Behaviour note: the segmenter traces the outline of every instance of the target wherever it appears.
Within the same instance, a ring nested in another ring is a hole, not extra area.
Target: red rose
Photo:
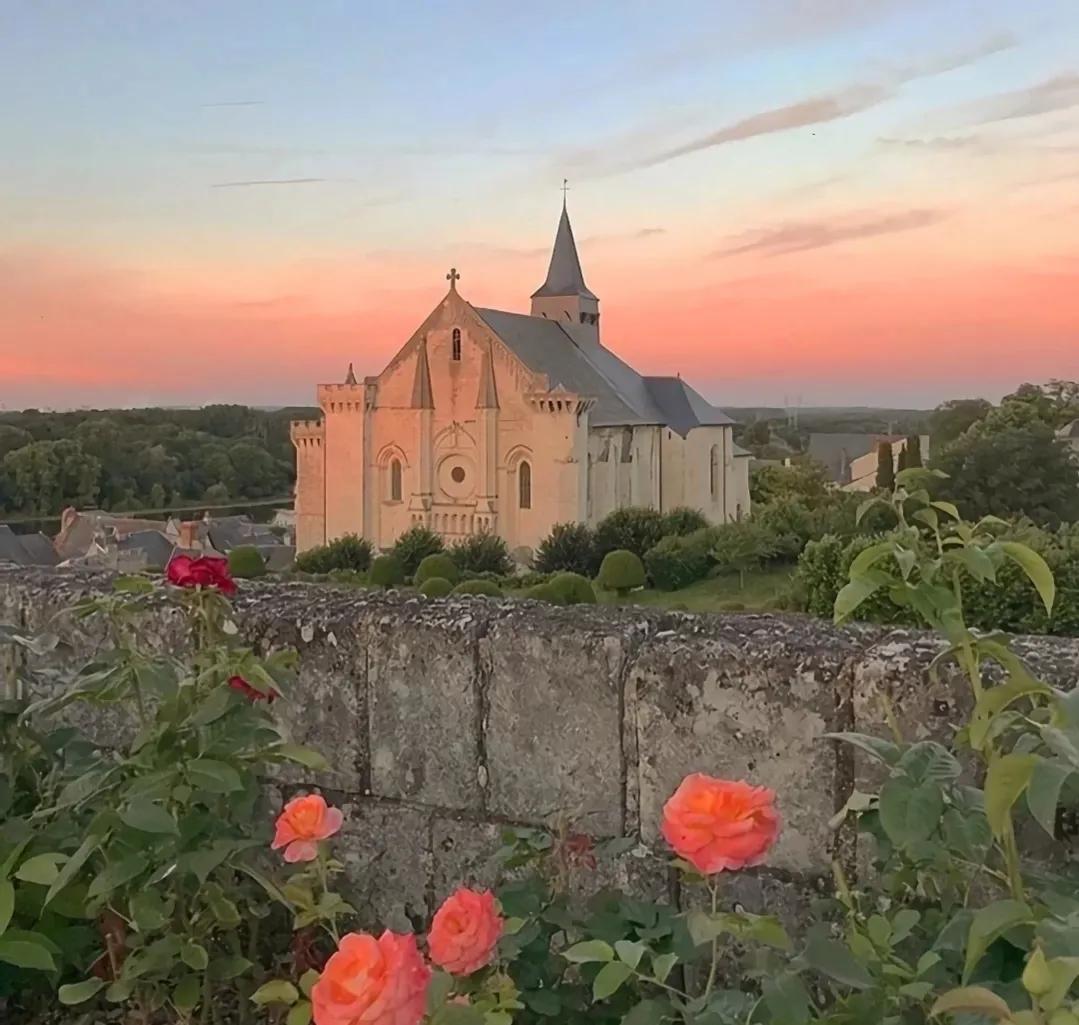
[[[187,588],[201,587],[206,588],[215,588],[225,595],[234,595],[238,589],[230,573],[227,559],[217,556],[192,557],[187,555],[176,555],[170,561],[166,570],[167,581],[176,586]]]
[[[265,701],[271,703],[280,695],[272,688],[265,692],[261,691],[238,675],[231,677],[228,681],[229,687],[245,696],[252,702]]]

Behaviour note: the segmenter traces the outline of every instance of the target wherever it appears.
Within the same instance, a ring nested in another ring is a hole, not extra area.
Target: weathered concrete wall
[[[418,597],[292,585],[245,586],[236,602],[241,632],[260,649],[294,645],[302,654],[295,700],[278,705],[295,739],[323,750],[334,771],[287,782],[322,786],[347,807],[345,855],[370,900],[369,914],[389,921],[420,920],[459,880],[487,878],[501,824],[537,824],[561,812],[592,835],[640,837],[643,843],[604,878],[647,892],[675,892],[662,859],[653,857],[662,805],[685,773],[696,770],[755,781],[777,789],[785,827],[768,866],[732,881],[732,895],[753,911],[766,903],[792,917],[830,866],[835,841],[827,822],[864,769],[851,749],[822,738],[831,730],[882,731],[880,693],[888,694],[907,737],[949,737],[969,706],[965,683],[947,674],[933,685],[926,671],[940,645],[929,635],[867,627],[840,629],[809,618],[762,615],[698,616],[633,608],[567,608],[477,599],[430,601]],[[74,599],[107,584],[103,576],[0,568],[0,619],[34,630],[52,624],[84,654],[100,641],[99,633],[62,615]],[[1079,677],[1079,642],[1028,637],[1017,644],[1036,670],[1057,685],[1072,686]],[[163,610],[154,614],[153,632],[164,644],[180,642],[182,624]]]

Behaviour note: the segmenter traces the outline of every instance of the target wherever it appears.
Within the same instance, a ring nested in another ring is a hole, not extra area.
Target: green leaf
[[[309,1025],[312,1019],[312,1004],[307,1000],[299,1002],[292,1007],[287,1016],[285,1021],[285,1025]]]
[[[612,962],[615,958],[615,953],[613,948],[605,942],[600,940],[591,940],[579,943],[562,952],[562,957],[573,963],[583,963]]]
[[[242,790],[244,785],[237,770],[227,763],[210,759],[197,759],[187,763],[186,768],[187,777],[191,784],[197,788],[214,794],[226,794]]]
[[[892,553],[893,549],[893,541],[884,541],[873,545],[861,551],[852,562],[849,568],[849,579],[853,581],[861,577],[876,564]]]
[[[303,746],[291,743],[284,743],[273,747],[269,753],[273,757],[280,758],[303,766],[310,769],[320,771],[329,771],[331,767],[323,755],[317,751]]]
[[[654,978],[660,982],[665,982],[671,971],[678,961],[678,955],[675,953],[667,953],[662,955],[653,956],[652,961],[652,973]]]
[[[1042,1006],[1048,1009],[1059,1007],[1069,992],[1079,973],[1079,957],[1058,957],[1048,961],[1048,968],[1053,981],[1050,990],[1040,997]]]
[[[900,749],[895,743],[875,736],[852,732],[834,732],[824,734],[824,739],[837,740],[851,745],[865,752],[875,759],[888,765],[894,765],[900,756]]]
[[[121,821],[131,828],[153,834],[178,834],[177,824],[169,812],[160,805],[143,798],[135,798],[120,814]]]
[[[69,1006],[80,1004],[90,999],[103,989],[106,984],[104,980],[92,978],[79,983],[65,985],[60,987],[58,991],[58,998],[61,1004]]]
[[[127,593],[144,594],[154,591],[154,585],[152,581],[145,577],[130,575],[117,578],[113,583],[113,591],[120,593]]]
[[[951,990],[940,997],[931,1008],[930,1015],[934,1017],[945,1013],[982,1015],[996,1021],[1009,1022],[1013,1020],[1008,1006],[1003,999],[984,987],[965,987]]]
[[[882,587],[889,583],[889,578],[884,574],[871,571],[865,575],[846,584],[837,595],[834,606],[834,622],[840,623],[847,619],[862,604]]]
[[[222,717],[228,709],[234,692],[225,684],[221,684],[207,695],[191,715],[188,721],[195,726],[206,726]]]
[[[314,969],[308,969],[299,979],[299,988],[301,992],[305,997],[309,997],[313,986],[319,981],[320,973]],[[446,973],[436,973],[432,978],[431,986],[434,986],[436,977]],[[452,977],[447,975],[451,985],[452,987]]]
[[[61,871],[51,884],[45,898],[44,905],[48,905],[61,891],[73,881],[83,866],[102,841],[103,837],[93,834],[86,837],[80,846],[66,863]]]
[[[231,955],[214,959],[208,967],[208,972],[211,978],[218,981],[228,981],[241,975],[254,965],[251,961],[241,956]]]
[[[0,937],[5,932],[13,916],[15,896],[13,882],[6,880],[0,880]]]
[[[15,878],[21,881],[50,887],[60,875],[60,866],[68,860],[68,856],[61,853],[54,852],[38,855],[27,860],[19,867],[15,874]]]
[[[1011,541],[996,542],[1002,552],[1024,571],[1034,586],[1042,600],[1047,615],[1051,615],[1055,599],[1056,587],[1052,572],[1042,556],[1023,544]]]
[[[770,975],[765,978],[762,985],[762,993],[763,999],[776,1025],[804,1025],[810,1021],[810,999],[802,980],[795,974],[788,972],[782,972],[776,975]]]
[[[187,966],[196,971],[202,971],[206,969],[208,964],[208,954],[204,947],[197,943],[193,942],[187,942],[181,947],[180,954],[180,958]]]
[[[970,744],[976,750],[982,750],[994,718],[1000,712],[1016,701],[1034,695],[1049,695],[1053,692],[1047,685],[1027,675],[1010,679],[1005,683],[989,688],[983,692],[975,707],[970,726]]]
[[[970,575],[980,582],[988,581],[996,582],[996,568],[991,558],[980,548],[972,546],[966,546],[957,550],[955,555]]]
[[[87,896],[91,899],[101,896],[106,896],[133,879],[142,873],[148,865],[147,859],[142,854],[132,854],[119,861],[109,865],[94,879],[87,892]]]
[[[867,989],[873,986],[873,979],[863,965],[859,963],[846,945],[819,935],[815,935],[810,938],[805,951],[805,958],[808,964],[816,970],[843,985],[857,989]]]
[[[250,998],[252,1002],[259,1006],[270,1004],[283,1004],[291,1006],[296,1003],[299,998],[299,994],[295,986],[287,980],[272,980],[259,987]]]
[[[630,965],[620,961],[616,961],[604,965],[597,975],[593,982],[593,1001],[596,1002],[607,998],[615,993],[627,979],[633,975],[633,970]]]
[[[1028,807],[1032,815],[1050,837],[1055,837],[1056,815],[1059,796],[1064,783],[1075,771],[1067,764],[1042,758],[1036,763],[1025,795]]]
[[[945,513],[956,522],[963,520],[956,506],[950,502],[939,500],[935,500],[930,503],[932,507]]]
[[[986,776],[984,789],[986,818],[994,834],[998,839],[1004,836],[1010,826],[1012,806],[1028,786],[1038,759],[1035,755],[1010,753],[996,759],[990,763]]]
[[[162,927],[168,919],[168,911],[162,898],[159,893],[151,889],[141,889],[131,897],[129,904],[130,914],[138,931],[145,933],[156,931]]]
[[[173,991],[173,1002],[180,1011],[189,1011],[197,1006],[201,998],[201,981],[197,975],[187,975],[175,987]]]
[[[1033,919],[1030,907],[1024,902],[1009,899],[995,902],[978,910],[973,917],[968,934],[963,979],[964,983],[969,979],[978,962],[992,943],[1007,931],[1019,925],[1031,923]]]
[[[669,1011],[669,1007],[661,1001],[650,999],[637,1004],[623,1017],[621,1025],[656,1025],[663,1020],[664,1013]]]
[[[625,940],[615,942],[614,946],[619,959],[627,964],[632,968],[637,968],[647,948],[643,943]]]
[[[939,785],[931,780],[915,785],[902,777],[893,777],[887,781],[881,789],[879,801],[879,813],[881,825],[891,841],[900,847],[906,847],[914,843],[928,839],[937,827],[944,809],[943,795]]]
[[[537,1014],[546,1017],[557,1017],[562,1009],[562,1002],[557,992],[552,989],[543,989],[541,990],[525,990],[520,994],[520,998],[527,1008]]]
[[[43,944],[26,939],[0,938],[0,961],[22,968],[43,971],[55,971],[56,967],[52,952]]]

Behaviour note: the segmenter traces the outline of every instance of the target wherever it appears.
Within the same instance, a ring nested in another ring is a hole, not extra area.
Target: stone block
[[[678,617],[679,629],[662,630],[645,644],[629,673],[628,709],[634,717],[637,737],[640,831],[645,840],[659,845],[662,807],[687,773],[696,772],[768,786],[775,790],[784,826],[768,861],[769,866],[796,871],[820,869],[829,865],[833,837],[827,824],[834,811],[837,764],[834,744],[822,735],[835,729],[850,690],[844,662],[849,653],[839,638],[825,645],[813,644],[808,637],[818,625],[762,616]]]
[[[642,627],[628,616],[616,623],[584,607],[541,609],[531,604],[501,608],[479,644],[486,671],[485,745],[490,779],[488,807],[500,816],[539,823],[556,814],[566,815],[579,829],[594,835],[619,835],[622,829],[626,761],[622,746],[622,684],[626,653],[638,642]]]

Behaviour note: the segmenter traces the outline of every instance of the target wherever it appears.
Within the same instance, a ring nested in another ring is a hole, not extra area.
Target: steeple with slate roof
[[[555,321],[580,345],[599,345],[599,299],[586,285],[566,205],[564,199],[546,279],[542,285],[531,296],[531,315]]]
[[[347,374],[344,383],[348,385],[355,385],[358,383],[354,371],[352,362],[349,362]]]
[[[411,407],[415,409],[433,409],[434,405],[429,365],[427,353],[427,343],[425,335],[421,340],[417,356],[416,367],[411,400]]]

